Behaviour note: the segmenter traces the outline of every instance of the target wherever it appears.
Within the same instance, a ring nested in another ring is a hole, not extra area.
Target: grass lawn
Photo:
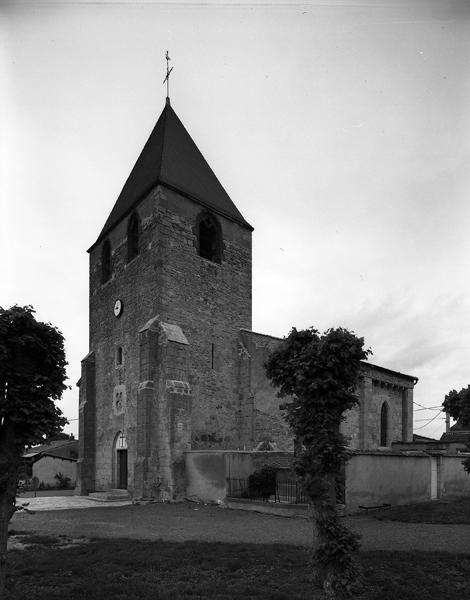
[[[386,510],[382,510],[370,515],[380,519],[390,520],[413,523],[431,523],[454,524],[470,524],[470,496],[449,501],[436,501],[404,506],[397,506]]]
[[[42,535],[24,534],[22,540],[32,545],[23,550],[11,550],[8,554],[8,600],[177,600],[181,599],[228,600],[243,598],[261,600],[287,600],[322,599],[322,594],[318,591],[313,595],[308,566],[309,554],[307,548],[274,544],[243,544],[125,540],[121,539],[98,540],[66,547],[67,539]],[[356,598],[362,600],[459,600],[470,597],[470,555],[457,555],[439,552],[368,552],[360,554],[365,576],[364,588]]]

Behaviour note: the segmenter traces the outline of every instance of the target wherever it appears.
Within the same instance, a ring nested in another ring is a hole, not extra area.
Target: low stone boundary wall
[[[355,451],[346,466],[346,506],[349,513],[359,511],[361,506],[377,506],[385,503],[393,505],[408,504],[455,496],[470,495],[470,475],[463,469],[461,456],[443,455],[434,455],[421,452],[410,454],[383,451],[369,452]]]
[[[194,451],[187,451],[185,455],[187,486],[187,497],[195,496],[204,501],[213,501],[223,500],[227,494],[227,478],[247,479],[251,473],[263,466],[268,466],[285,469],[292,466],[293,454],[285,452],[277,452],[217,450],[198,450]]]
[[[423,452],[364,451],[355,451],[346,466],[345,504],[347,513],[361,512],[361,507],[371,507],[386,504],[394,505],[415,503],[434,499],[470,495],[470,475],[465,472],[462,465],[462,456],[428,454]],[[291,467],[293,459],[292,454],[279,452],[221,451],[202,450],[185,452],[188,497],[195,497],[206,502],[223,502],[228,494],[227,479],[247,479],[252,472],[264,465],[285,469]]]
[[[463,456],[450,456],[446,455],[441,457],[438,481],[439,497],[450,497],[455,496],[470,495],[470,474],[465,471],[462,465]]]

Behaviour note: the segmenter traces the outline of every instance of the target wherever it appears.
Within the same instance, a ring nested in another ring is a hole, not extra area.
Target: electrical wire
[[[422,410],[435,409],[439,408],[440,409],[442,410],[442,405],[435,406],[431,407],[427,407],[415,401],[413,401],[413,404],[415,404],[420,407],[421,407]],[[418,410],[420,409],[416,409],[414,410]]]
[[[418,430],[419,430],[425,427],[426,427],[432,422],[439,417],[439,413],[438,413],[428,421],[428,422],[421,426],[415,429]]]

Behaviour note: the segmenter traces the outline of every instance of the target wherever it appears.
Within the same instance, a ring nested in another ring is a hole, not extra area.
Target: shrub
[[[276,491],[276,469],[265,466],[258,470],[257,470],[250,475],[248,479],[248,488],[249,496],[253,498],[261,498],[264,500],[268,500],[271,495],[275,495]]]
[[[58,483],[57,482],[57,487],[60,489],[68,489],[70,488],[71,478],[62,474],[61,471],[54,476]]]

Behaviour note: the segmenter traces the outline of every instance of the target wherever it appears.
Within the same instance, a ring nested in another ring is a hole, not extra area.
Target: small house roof
[[[50,451],[58,447],[65,445],[70,444],[70,442],[76,442],[76,440],[64,439],[52,441],[46,444],[39,445],[31,448],[28,451],[29,454],[36,454],[41,452]]]
[[[437,439],[424,436],[417,434],[413,434],[413,442],[440,442]]]
[[[445,442],[456,442],[466,444],[470,437],[470,431],[448,431],[450,432],[443,433],[440,439]]]
[[[450,442],[454,442],[466,444],[470,438],[470,429],[463,426],[458,419],[457,422],[452,426],[448,432],[443,433],[441,437],[441,441]]]
[[[78,453],[78,440],[74,439],[63,439],[49,442],[48,444],[44,444],[30,448],[21,456],[24,458],[34,458],[46,454],[52,456],[63,457],[65,452],[72,450]]]

